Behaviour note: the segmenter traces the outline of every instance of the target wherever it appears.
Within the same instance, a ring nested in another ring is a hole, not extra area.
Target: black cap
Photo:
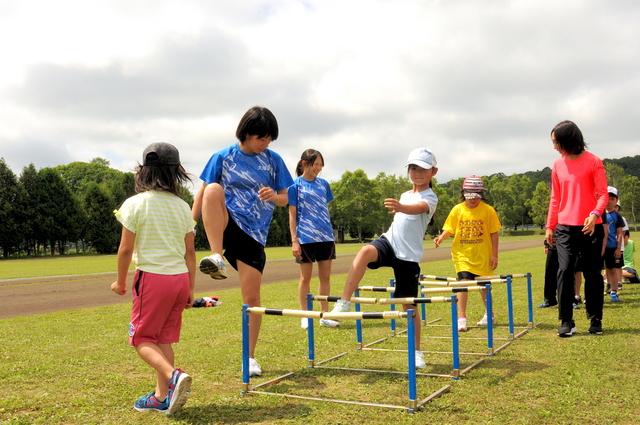
[[[149,145],[143,152],[143,166],[166,165],[180,165],[180,159],[178,150],[173,145],[162,142],[157,142]]]

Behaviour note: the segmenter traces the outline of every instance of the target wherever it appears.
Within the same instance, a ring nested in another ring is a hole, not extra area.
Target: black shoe
[[[563,322],[562,323],[557,332],[558,336],[563,337],[570,337],[574,334],[573,333],[577,331],[577,328],[574,321],[572,319],[571,321]]]
[[[595,334],[599,335],[603,333],[601,320],[597,319],[591,319],[591,325],[588,331],[590,335],[591,334]]]
[[[549,300],[545,299],[542,303],[537,306],[537,308],[548,308],[557,305],[557,302],[550,302]]]
[[[611,291],[611,285],[608,283],[607,282],[605,291],[608,295]]]

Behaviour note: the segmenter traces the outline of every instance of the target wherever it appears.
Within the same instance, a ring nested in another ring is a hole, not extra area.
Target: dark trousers
[[[545,267],[544,284],[544,299],[553,304],[557,304],[557,299],[556,297],[558,285],[558,271],[559,267],[557,249],[555,248],[549,248],[547,252]]]
[[[596,225],[593,235],[589,236],[582,233],[582,226],[573,226],[557,225],[556,232],[556,244],[559,268],[557,274],[559,317],[562,322],[570,321],[573,317],[574,288],[575,282],[575,267],[577,256],[581,256],[582,271],[584,278],[584,288],[587,316],[591,319],[602,319],[604,282],[601,272],[602,266],[602,246],[604,235],[603,225]]]

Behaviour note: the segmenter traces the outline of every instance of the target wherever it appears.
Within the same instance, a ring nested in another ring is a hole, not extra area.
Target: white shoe
[[[426,363],[424,358],[424,354],[421,351],[417,350],[415,352],[415,367],[418,369],[422,369],[426,368]]]
[[[202,258],[200,262],[199,267],[200,271],[206,274],[208,274],[214,279],[227,279],[226,266],[223,259],[221,255],[216,253],[206,257]]]
[[[349,301],[343,300],[341,299],[337,301],[336,302],[331,312],[333,313],[348,312],[350,311],[350,306],[351,302]]]
[[[262,374],[262,370],[260,366],[257,361],[253,358],[249,358],[249,373],[250,377],[259,376]]]
[[[334,328],[339,326],[339,322],[335,320],[321,319],[320,321],[320,325],[324,327]]]
[[[307,329],[308,327],[308,318],[302,318],[301,321],[301,328],[303,329]]]
[[[458,331],[461,332],[467,332],[468,328],[467,327],[467,321],[466,317],[459,317],[458,320],[457,325],[458,323]]]
[[[482,318],[478,323],[477,321],[477,326],[487,326],[488,324],[488,318],[486,312]],[[496,320],[495,319],[495,314],[492,314],[492,319]]]

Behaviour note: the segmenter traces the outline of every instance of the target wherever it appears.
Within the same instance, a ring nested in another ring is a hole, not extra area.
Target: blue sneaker
[[[169,390],[169,394],[167,398],[169,404],[167,409],[166,414],[172,414],[178,411],[186,403],[188,394],[192,380],[191,376],[183,372],[179,369],[174,369],[171,380],[167,384]]]
[[[610,298],[611,302],[620,302],[620,299],[617,293],[618,292],[612,291],[610,294]]]
[[[168,398],[161,402],[156,399],[154,391],[143,396],[134,403],[134,408],[138,411],[156,411],[166,413],[169,407],[169,398]]]

